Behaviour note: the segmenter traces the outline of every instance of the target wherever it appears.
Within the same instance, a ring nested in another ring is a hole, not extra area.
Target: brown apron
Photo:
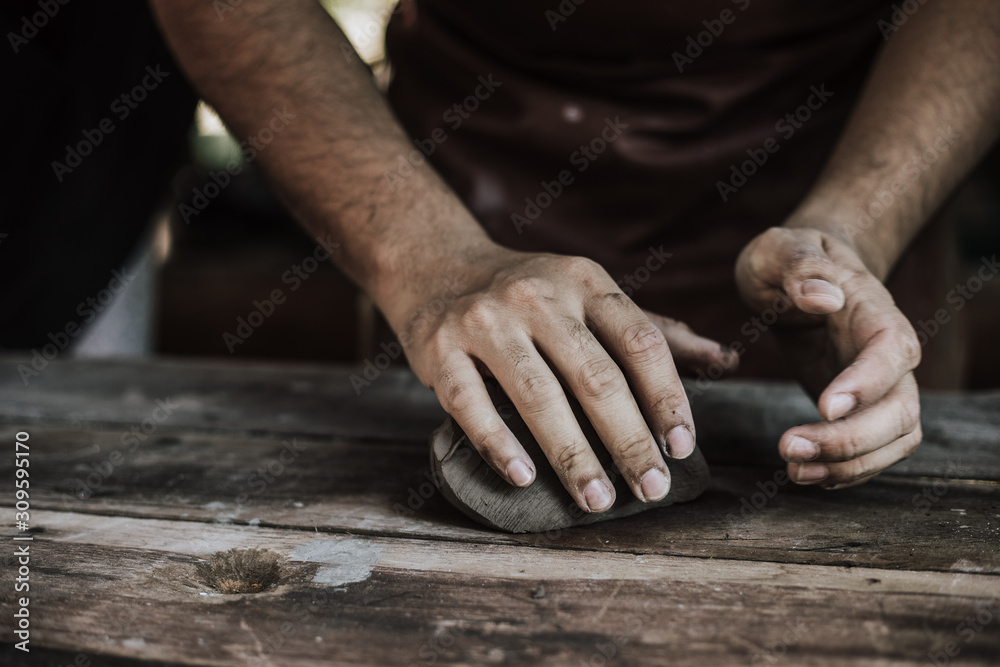
[[[404,0],[386,32],[393,77],[387,94],[395,112],[416,143],[497,242],[512,248],[582,255],[599,261],[640,306],[688,322],[696,331],[728,345],[739,340],[748,348],[742,362],[745,374],[774,377],[784,374],[771,338],[753,335],[732,278],[734,259],[745,244],[768,227],[780,224],[810,188],[841,131],[883,37],[878,25],[887,5],[871,0],[711,0],[697,3],[591,0],[532,2],[525,0]]]

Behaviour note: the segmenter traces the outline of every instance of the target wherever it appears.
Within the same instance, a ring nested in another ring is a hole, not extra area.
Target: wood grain
[[[33,503],[34,507],[100,514],[281,527],[377,535],[412,536],[486,544],[539,545],[562,549],[602,549],[607,551],[799,563],[968,572],[1000,572],[1000,486],[991,482],[887,477],[838,493],[774,482],[775,470],[732,466],[715,466],[708,490],[696,501],[603,524],[533,535],[504,535],[473,524],[435,493],[423,443],[375,445],[340,439],[294,439],[300,455],[285,465],[280,458],[289,447],[269,438],[178,433],[163,427],[130,452],[120,443],[123,431],[83,430],[36,426],[31,428]],[[117,450],[124,460],[104,477],[95,467],[103,468]],[[0,458],[0,479],[10,479],[13,462],[10,455]],[[0,439],[11,440],[13,428],[0,428]]]
[[[1000,651],[1000,632],[995,624],[984,627],[967,641],[957,628],[968,616],[1000,606],[1000,578],[984,575],[913,572],[602,553],[598,551],[471,545],[438,540],[323,535],[305,531],[215,525],[192,531],[189,522],[124,519],[42,511],[33,553],[37,560],[35,638],[38,645],[64,653],[217,665],[428,664],[606,664],[696,665],[713,664],[771,664],[776,657],[793,664],[838,665],[863,656],[865,664],[922,664],[951,641],[960,645],[961,664],[992,665]],[[218,596],[197,579],[196,563],[214,551],[234,547],[267,547],[283,557],[286,569],[282,584],[264,594]],[[318,546],[341,554],[336,562],[298,558],[304,546]],[[320,575],[324,567],[346,568],[363,565],[340,583]],[[8,605],[11,588],[5,581],[0,599]],[[10,628],[7,614],[0,625]]]
[[[189,432],[267,435],[282,438],[296,436],[336,436],[376,442],[426,442],[432,432],[446,417],[433,395],[408,371],[390,368],[379,372],[368,385],[352,384],[352,377],[365,380],[365,369],[318,365],[252,364],[217,361],[54,361],[24,385],[17,367],[31,362],[25,357],[0,357],[0,420],[13,424],[63,424],[71,426],[132,426],[148,419],[160,399],[177,405],[168,423]],[[798,387],[789,383],[687,382],[698,431],[699,446],[710,463],[779,466],[776,443],[785,428],[816,419],[815,407]],[[890,468],[893,474],[942,477],[958,475],[963,478],[1000,481],[1000,391],[969,394],[925,391],[921,398],[925,442],[914,456]]]
[[[444,418],[435,398],[407,372],[383,371],[357,394],[351,376],[363,377],[363,369],[212,362],[53,362],[25,387],[16,369],[22,358],[0,359],[0,439],[9,443],[17,429],[31,433],[33,649],[29,661],[9,644],[0,644],[0,665],[97,665],[430,665],[434,664],[703,665],[758,664],[863,665],[997,664],[1000,641],[1000,393],[923,396],[925,442],[918,454],[863,487],[836,492],[781,483],[774,443],[784,428],[816,417],[810,401],[792,385],[748,383],[689,384],[702,448],[713,463],[709,488],[696,500],[608,522],[526,535],[504,534],[476,525],[449,505],[431,484],[427,436]],[[197,563],[214,553],[244,546],[272,549],[285,563],[282,583],[268,592],[245,596],[219,596],[197,577]],[[10,638],[14,563],[7,549],[0,584],[0,629]],[[14,514],[9,495],[0,501],[0,524],[9,538]],[[0,454],[0,479],[13,479],[13,452]],[[970,635],[967,619],[986,616],[991,618]],[[951,642],[959,655],[942,654]]]

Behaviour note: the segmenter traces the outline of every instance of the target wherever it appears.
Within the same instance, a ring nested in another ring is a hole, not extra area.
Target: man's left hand
[[[782,311],[773,330],[785,355],[791,360],[802,383],[815,398],[823,421],[790,428],[780,439],[779,449],[792,480],[801,484],[819,484],[826,488],[842,488],[864,483],[893,464],[912,455],[922,440],[918,391],[913,371],[920,361],[921,349],[913,328],[880,281],[868,270],[849,241],[811,228],[772,228],[757,237],[742,252],[736,264],[736,283],[745,302],[758,314],[778,304]]]

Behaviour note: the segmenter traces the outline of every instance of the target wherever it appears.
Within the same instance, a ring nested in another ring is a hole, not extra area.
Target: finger
[[[672,355],[675,365],[678,369],[693,373],[699,371],[707,372],[712,371],[712,376],[721,377],[735,372],[739,364],[739,355],[732,350],[710,339],[702,337],[691,330],[686,324],[643,309],[643,313],[662,331]]]
[[[530,485],[535,477],[535,466],[528,454],[497,413],[486,389],[482,378],[471,359],[464,354],[441,366],[447,369],[440,372],[432,386],[442,406],[457,422],[481,456],[494,470],[511,484],[522,487]]]
[[[921,347],[912,326],[896,308],[886,291],[883,298],[872,297],[860,299],[858,309],[850,318],[855,332],[864,342],[854,361],[834,378],[822,393],[818,401],[819,410],[824,419],[833,420],[848,414],[858,406],[871,405],[879,400],[907,374],[917,367],[921,358]],[[879,291],[885,292],[880,284]]]
[[[911,375],[903,379],[883,399],[872,406],[833,422],[818,422],[790,428],[779,441],[779,451],[784,459],[791,462],[805,463],[810,461],[827,462],[844,462],[853,460],[873,452],[911,434],[920,427],[920,407],[916,383]]]
[[[493,373],[515,406],[566,489],[581,508],[588,512],[603,512],[613,505],[615,497],[614,488],[591,448],[579,425],[559,382],[531,342],[525,336],[524,340],[509,343],[502,349],[486,355],[483,360]]]
[[[695,429],[689,404],[675,367],[665,336],[633,302],[620,292],[609,292],[591,297],[585,304],[587,323],[595,336],[621,365],[650,427],[653,437],[665,455],[677,459],[687,458],[695,449]]]
[[[536,332],[535,343],[557,371],[578,401],[636,497],[645,502],[657,501],[666,496],[669,489],[669,471],[634,398],[627,382],[619,367],[582,321],[568,315],[564,320],[555,322],[556,330]]]
[[[844,306],[845,297],[839,276],[841,271],[827,255],[822,246],[822,236],[816,232],[814,243],[804,239],[802,230],[772,228],[761,236],[751,260],[751,268],[760,282],[775,288],[780,287],[791,299],[795,306],[804,313],[822,315],[839,311]]]
[[[890,466],[912,455],[918,447],[922,439],[922,432],[919,426],[913,431],[886,446],[851,461],[833,463],[813,462],[788,464],[788,475],[795,483],[806,485],[821,484],[826,488],[844,488],[865,482],[883,471]]]

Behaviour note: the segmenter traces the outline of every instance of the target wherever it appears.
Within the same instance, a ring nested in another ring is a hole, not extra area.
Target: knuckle
[[[648,458],[653,448],[648,435],[634,435],[621,440],[613,445],[611,448],[616,457],[628,462],[637,463]]]
[[[600,264],[588,258],[582,257],[568,257],[561,260],[562,264],[559,268],[563,274],[578,282],[588,294],[593,295],[608,293],[620,293],[619,287]]]
[[[466,382],[456,381],[449,376],[441,376],[439,381],[434,384],[438,387],[436,392],[444,410],[452,415],[465,413],[474,406],[475,392],[470,384]]]
[[[801,278],[810,277],[820,275],[828,266],[830,262],[817,253],[817,249],[810,245],[802,244],[797,246],[789,261],[788,272],[793,276]]]
[[[831,460],[845,462],[853,461],[859,458],[863,448],[860,437],[855,433],[848,432],[842,435],[834,441],[820,442],[819,444],[822,451],[830,456]]]
[[[480,331],[494,329],[497,323],[498,315],[495,306],[483,299],[479,299],[472,302],[467,306],[462,314],[461,321],[461,326],[466,329]]]
[[[575,256],[567,257],[561,259],[563,270],[570,275],[579,278],[585,278],[600,274],[604,271],[600,264],[586,257]]]
[[[899,432],[902,434],[907,434],[915,430],[919,430],[921,415],[919,400],[915,398],[908,398],[902,402],[899,414],[901,422]]]
[[[780,242],[785,241],[788,237],[788,230],[785,228],[777,226],[770,227],[760,234],[759,238],[763,241],[772,242]]]
[[[878,466],[863,458],[852,460],[844,464],[846,473],[843,477],[847,480],[856,480],[860,478],[865,477],[881,472],[884,466]]]
[[[440,329],[430,334],[422,344],[422,356],[428,357],[435,363],[440,363],[455,352],[455,343],[444,330]],[[440,383],[448,383],[451,379],[451,373],[444,371],[438,373],[434,386],[439,386]]]
[[[863,444],[863,437],[853,432],[846,435],[840,447],[840,455],[842,460],[847,461],[851,461],[859,458],[863,453],[865,448]]]
[[[914,454],[918,450],[923,438],[922,427],[918,424],[914,431],[906,436],[903,459],[908,458]]]
[[[898,338],[899,340],[898,346],[899,354],[903,362],[904,367],[909,371],[917,367],[922,359],[922,348],[912,326],[908,325]]]
[[[517,276],[509,277],[503,280],[500,290],[503,300],[512,304],[521,306],[534,304],[544,299],[548,295],[547,282],[535,276]]]
[[[681,385],[678,382],[676,388],[669,388],[661,390],[649,403],[650,414],[657,415],[662,415],[669,414],[676,417],[676,425],[682,424],[686,426],[694,432],[693,426],[683,414],[682,409],[686,402],[686,396]]]
[[[518,395],[529,411],[542,411],[550,404],[557,392],[557,381],[553,378],[535,374],[525,374],[517,379],[515,384]]]
[[[603,359],[599,358],[586,361],[580,368],[578,372],[578,385],[581,394],[580,398],[601,398],[624,388],[624,379],[617,365],[610,359]]]
[[[587,470],[590,456],[587,450],[578,446],[564,446],[551,453],[551,461],[554,468],[563,475],[568,475],[572,474],[587,477],[585,471]]]
[[[502,427],[493,427],[477,433],[470,438],[477,451],[490,462],[495,463],[499,463],[504,456],[506,441],[506,435]]]
[[[666,341],[662,331],[651,322],[647,321],[628,326],[622,336],[622,345],[624,354],[631,357],[644,358],[659,357],[666,353],[667,347]]]

